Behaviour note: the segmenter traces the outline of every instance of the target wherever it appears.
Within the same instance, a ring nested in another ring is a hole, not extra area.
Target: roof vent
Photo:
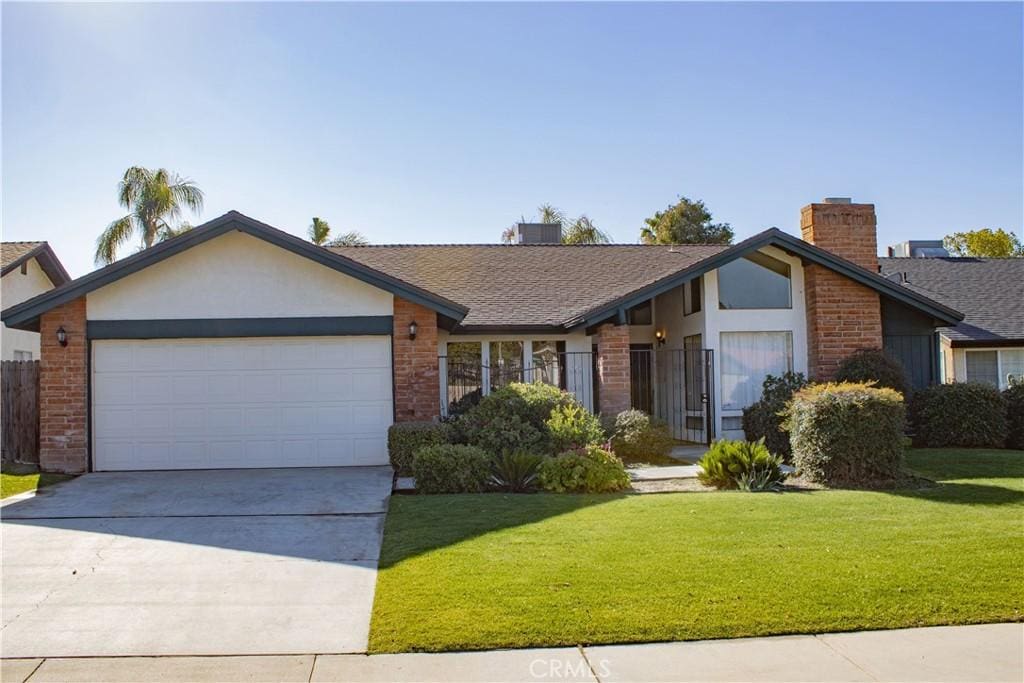
[[[949,257],[949,253],[944,247],[942,240],[912,240],[887,247],[888,257],[911,258],[936,258]]]
[[[560,223],[517,223],[515,230],[514,242],[517,244],[560,244],[562,240],[561,227]]]
[[[828,204],[842,204],[847,205],[852,203],[852,198],[848,197],[826,197],[823,201],[823,203]]]

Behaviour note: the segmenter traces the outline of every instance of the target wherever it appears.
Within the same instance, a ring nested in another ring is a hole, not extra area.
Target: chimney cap
[[[827,197],[823,199],[823,203],[828,204],[852,204],[852,198],[848,197]]]

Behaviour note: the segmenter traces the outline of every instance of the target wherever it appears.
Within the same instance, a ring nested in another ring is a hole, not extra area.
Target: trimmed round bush
[[[578,403],[574,402],[553,409],[546,423],[547,428],[553,445],[556,451],[564,451],[599,444],[603,441],[604,435],[598,418]]]
[[[780,456],[771,453],[762,439],[754,442],[724,439],[714,442],[698,463],[700,470],[697,477],[701,483],[721,489],[768,490],[778,488],[786,476],[781,471],[782,460]]]
[[[949,384],[933,385],[917,392],[911,404],[911,413],[915,444],[931,447],[979,447],[1002,448],[1006,441],[1008,431],[1006,402],[999,390],[989,384],[975,383],[955,383]]]
[[[786,424],[790,432],[793,462],[801,476],[813,481],[829,485],[868,485],[892,482],[901,475],[905,410],[901,393],[889,388],[877,388],[865,383],[829,383],[806,387],[795,394],[789,406]]]
[[[540,466],[538,479],[542,487],[546,490],[559,493],[598,493],[620,491],[629,487],[629,477],[621,460],[610,452],[593,445],[588,448],[565,452],[555,457],[545,459]]]
[[[548,454],[556,453],[547,424],[553,410],[574,403],[574,396],[556,387],[540,383],[527,384],[514,382],[491,393],[454,422],[460,441],[483,448],[495,454],[518,452],[530,452]]]
[[[1007,407],[1007,415],[1008,431],[1006,441],[1007,448],[1024,450],[1024,383],[1018,383],[1011,386],[1002,393]]]
[[[491,477],[491,456],[483,450],[471,446],[447,444],[423,447],[415,453],[412,465],[412,473],[415,478],[417,490],[421,493],[433,494],[444,493],[476,493],[484,491]]]
[[[862,383],[875,382],[875,386],[879,388],[890,388],[900,393],[904,396],[908,396],[910,389],[909,377],[903,364],[880,349],[861,349],[848,356],[840,365],[834,377],[834,382]]]
[[[412,476],[411,468],[414,455],[417,450],[423,447],[448,443],[450,438],[450,428],[445,424],[429,422],[406,422],[393,424],[388,430],[387,445],[391,464],[400,476]]]
[[[787,403],[795,392],[807,386],[808,382],[802,373],[787,372],[780,376],[767,375],[762,385],[762,399],[743,410],[742,422],[745,438],[751,442],[762,440],[770,452],[780,456],[788,462],[791,457],[791,449],[789,435],[782,427]]]
[[[619,413],[609,428],[609,439],[612,451],[625,462],[643,462],[668,456],[672,449],[674,441],[666,423],[651,416],[641,410],[631,409]]]

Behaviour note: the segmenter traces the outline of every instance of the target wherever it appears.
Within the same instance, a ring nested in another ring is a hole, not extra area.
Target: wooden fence
[[[2,459],[6,461],[16,460],[24,462],[39,463],[39,361],[3,361],[0,365],[0,401],[2,401],[2,422],[0,428],[2,435]]]

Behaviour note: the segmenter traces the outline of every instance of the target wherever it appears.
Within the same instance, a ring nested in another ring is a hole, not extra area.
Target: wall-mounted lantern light
[[[63,326],[58,328],[56,334],[58,343],[63,347],[67,347],[67,335],[66,331]]]
[[[657,330],[655,333],[655,337],[659,346],[663,346],[667,341],[666,333],[662,330]]]
[[[412,321],[409,325],[409,340],[415,340],[418,330],[418,326],[416,322]]]

